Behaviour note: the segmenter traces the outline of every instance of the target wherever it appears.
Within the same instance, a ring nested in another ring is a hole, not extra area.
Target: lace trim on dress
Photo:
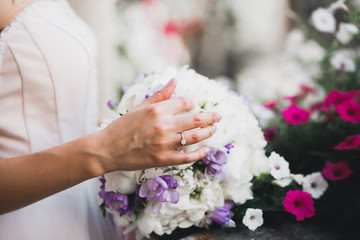
[[[22,21],[25,16],[34,9],[39,6],[42,6],[50,4],[59,3],[63,3],[68,4],[66,0],[36,0],[28,6],[23,9],[14,19],[13,21],[0,32],[0,54],[1,56],[3,52],[5,47],[5,41],[8,35],[17,24]]]
[[[32,3],[26,7],[15,17],[13,21],[0,32],[0,71],[2,64],[3,54],[5,47],[5,42],[7,37],[17,24],[21,22],[26,15],[34,9],[38,7],[45,6],[51,4],[57,3],[68,4],[66,0],[37,0]],[[0,84],[1,82],[1,75],[0,77]]]

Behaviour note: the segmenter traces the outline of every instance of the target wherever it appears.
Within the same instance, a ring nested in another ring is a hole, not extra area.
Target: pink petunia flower
[[[290,104],[295,104],[296,102],[297,101],[303,99],[304,99],[306,94],[304,93],[299,93],[299,94],[292,96],[283,96],[282,98],[286,100],[288,100],[292,103]]]
[[[264,136],[266,141],[270,143],[274,141],[278,136],[278,133],[276,128],[268,128],[264,130]]]
[[[285,198],[283,202],[283,205],[286,211],[291,213],[295,215],[298,222],[299,221],[306,219],[304,218],[308,218],[312,217],[315,213],[314,203],[312,198],[310,194],[306,192],[303,192],[299,190],[289,190],[287,193]]]
[[[322,173],[326,179],[333,181],[342,180],[348,178],[353,172],[348,166],[346,162],[342,162],[336,163],[327,162],[323,170],[322,169]]]
[[[310,116],[310,112],[299,107],[295,104],[293,104],[288,107],[288,108],[281,111],[283,115],[285,121],[288,123],[295,125],[307,122],[308,121]]]
[[[324,101],[324,106],[327,107],[331,105],[335,105],[335,106],[343,102],[344,100],[352,98],[356,93],[356,91],[343,92],[335,89],[334,89],[330,91]]]
[[[342,119],[346,121],[356,123],[360,123],[360,104],[359,104],[352,99],[346,99],[339,104],[335,106],[335,109]]]
[[[172,21],[170,21],[166,23],[164,27],[164,31],[165,35],[179,35],[181,32],[181,27],[180,29],[179,25]]]
[[[317,92],[317,89],[305,84],[300,84],[300,87],[301,91],[307,94],[309,93],[314,94],[318,93]]]
[[[262,105],[266,108],[272,110],[274,110],[278,104],[279,103],[275,100],[269,100],[267,101]]]
[[[347,137],[344,141],[335,146],[334,149],[352,149],[356,148],[360,146],[360,134],[356,135],[355,135]]]

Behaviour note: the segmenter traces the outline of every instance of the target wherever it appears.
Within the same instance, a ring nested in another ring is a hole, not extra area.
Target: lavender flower
[[[105,201],[105,206],[112,211],[116,212],[120,212],[120,216],[122,216],[125,214],[130,212],[129,207],[128,199],[127,195],[126,195],[119,193],[110,192],[107,197]]]
[[[231,142],[229,143],[228,144],[224,146],[227,150],[226,153],[229,154],[230,154],[230,149],[234,148],[234,146]]]
[[[208,154],[202,159],[203,163],[207,166],[205,170],[205,176],[206,180],[208,178],[207,174],[214,175],[218,175],[222,181],[225,177],[222,172],[223,166],[223,165],[227,163],[227,153],[222,150],[216,148],[212,148]]]
[[[126,214],[130,215],[131,213],[131,207],[129,203],[127,195],[126,195],[119,193],[105,191],[105,184],[106,180],[104,176],[101,176],[99,180],[100,180],[101,184],[100,186],[100,190],[98,194],[101,199],[103,199],[105,206],[112,211],[119,212],[120,212],[120,216],[122,216]]]
[[[164,202],[177,203],[179,200],[179,194],[176,192],[171,190],[178,188],[178,183],[172,176],[168,175],[163,175],[165,176],[156,176],[153,178],[143,183],[142,184],[140,188],[139,195],[140,197],[145,198],[149,201],[150,200],[156,199],[160,202]],[[161,207],[161,205],[157,207],[157,211],[159,211]]]
[[[106,180],[104,176],[101,176],[99,180],[100,180],[101,184],[100,186],[100,190],[98,194],[100,198],[104,200],[105,201],[109,194],[109,192],[106,192],[105,189],[105,184]]]
[[[211,217],[213,221],[221,225],[227,225],[229,222],[232,216],[232,214],[230,210],[226,207],[225,206],[223,207],[219,207],[215,209],[212,213]]]
[[[115,110],[118,105],[118,103],[117,102],[113,100],[109,100],[107,103],[107,105],[111,110]]]

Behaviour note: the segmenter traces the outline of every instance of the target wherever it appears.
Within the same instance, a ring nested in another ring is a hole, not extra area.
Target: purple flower
[[[129,87],[128,86],[124,86],[123,88],[122,86],[122,91],[124,94],[128,91]]]
[[[118,103],[117,102],[113,100],[109,100],[107,103],[107,105],[111,110],[115,110],[118,105]]]
[[[207,166],[205,170],[205,177],[207,180],[207,174],[214,175],[218,175],[222,181],[225,177],[222,173],[223,165],[227,163],[227,156],[226,152],[216,148],[212,148],[208,154],[202,159],[203,163]]]
[[[122,216],[127,213],[129,213],[129,211],[128,206],[129,206],[128,202],[128,198],[126,195],[119,193],[110,192],[105,200],[105,206],[112,211],[120,212],[120,216]]]
[[[168,175],[163,175],[165,176],[156,176],[153,178],[143,183],[142,184],[140,188],[139,195],[140,197],[145,198],[149,201],[150,200],[156,199],[160,202],[164,202],[177,203],[179,200],[179,196],[177,192],[173,191],[172,190],[177,188],[178,184],[177,182],[172,176]],[[159,211],[161,207],[161,204],[158,208],[157,206],[157,211]]]
[[[105,201],[109,194],[109,192],[106,192],[105,189],[105,184],[106,180],[104,176],[101,176],[99,180],[100,180],[101,184],[100,186],[100,190],[98,194],[100,198],[104,200]]]
[[[229,143],[226,145],[225,144],[225,149],[226,147],[227,151],[226,150],[227,154],[230,154],[230,149],[234,148],[234,146],[231,142]]]
[[[223,207],[219,207],[217,208],[213,211],[211,216],[212,220],[221,225],[227,225],[229,222],[232,216],[232,214],[230,210],[226,207],[225,206]]]

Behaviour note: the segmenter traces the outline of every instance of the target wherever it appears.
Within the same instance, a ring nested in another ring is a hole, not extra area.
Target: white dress
[[[38,0],[23,10],[13,22],[1,32],[0,39],[0,159],[32,153],[64,143],[83,136],[96,130],[97,111],[96,87],[94,65],[96,50],[92,34],[84,23],[77,17],[65,0]],[[99,239],[115,239],[115,229],[111,221],[103,219],[98,208],[97,188],[98,184],[97,179],[92,179],[26,207],[0,216],[0,240],[28,240],[57,239],[61,240],[70,239],[78,240]]]

